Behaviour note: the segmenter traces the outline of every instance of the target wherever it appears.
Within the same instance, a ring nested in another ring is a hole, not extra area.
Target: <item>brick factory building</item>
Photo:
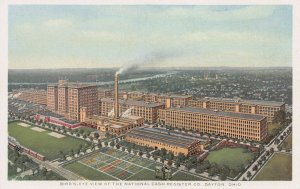
[[[97,128],[101,133],[109,132],[113,134],[119,135],[123,134],[132,129],[137,127],[141,127],[143,125],[144,121],[143,117],[133,116],[121,117],[117,119],[110,117],[96,116],[96,115],[88,117],[84,117],[84,115],[82,115],[81,120],[85,125],[90,127]],[[82,108],[82,113],[84,112],[84,108]]]
[[[118,102],[119,106],[119,115],[123,115],[128,110],[130,115],[143,117],[143,118],[149,122],[153,123],[157,121],[158,115],[158,110],[164,108],[164,104],[156,103],[152,103],[143,101],[127,100],[121,100],[121,98]],[[114,99],[110,98],[103,98],[105,99],[101,99],[101,115],[104,116],[112,116],[114,111],[114,106],[115,102]]]
[[[96,85],[92,85],[73,83],[69,83],[64,80],[60,80],[58,84],[52,85],[47,85],[47,108],[52,111],[61,115],[62,115],[68,119],[73,120],[80,120],[80,107],[87,107],[87,116],[97,115],[99,114],[98,107],[99,107],[98,100],[98,94]]]
[[[178,134],[179,133],[168,133],[168,131],[155,128],[137,128],[130,131],[125,134],[125,140],[142,146],[152,147],[156,149],[160,149],[164,148],[168,151],[174,153],[174,155],[179,155],[177,154],[182,153],[185,155],[191,155],[196,154],[202,151],[209,140],[205,139],[196,139],[196,138]]]
[[[48,104],[47,103],[47,91],[43,90],[38,90],[30,89],[28,90],[20,90],[14,91],[15,95],[15,96],[17,99],[32,103],[44,105]]]
[[[161,103],[165,104],[169,103],[171,107],[179,106],[183,107],[204,108],[214,110],[234,112],[248,113],[264,115],[268,118],[268,122],[272,122],[274,117],[274,113],[280,110],[285,111],[285,103],[281,102],[270,101],[256,100],[231,99],[221,98],[213,98],[207,97],[199,99],[193,99],[192,96],[180,95],[173,95],[161,94],[138,92],[127,92],[123,95],[123,99],[128,100],[134,100],[150,102]]]
[[[285,110],[285,104],[281,102],[270,101],[254,100],[233,99],[211,98],[206,97],[206,98],[194,100],[190,100],[188,104],[188,106],[198,108],[207,108],[207,109],[223,111],[236,112],[247,113],[264,115],[268,118],[268,122],[272,122],[272,121],[274,117],[274,113],[280,110],[286,111]]]
[[[134,92],[127,92],[123,95],[123,99],[128,100],[146,101],[147,102],[161,103],[165,104],[169,99],[172,105],[173,106],[187,106],[189,101],[192,100],[192,96],[178,95],[159,94],[152,93]]]
[[[252,140],[256,141],[260,141],[264,139],[267,135],[267,119],[265,116],[254,114],[250,114],[231,112],[217,111],[206,109],[183,107],[184,108],[179,108],[159,109],[159,120],[170,126],[188,130],[192,130],[200,132],[203,132],[236,138]]]

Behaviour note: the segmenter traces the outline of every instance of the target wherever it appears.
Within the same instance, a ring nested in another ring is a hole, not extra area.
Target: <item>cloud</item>
[[[261,32],[237,31],[199,31],[195,32],[190,32],[183,35],[182,38],[183,41],[202,42],[220,42],[218,43],[227,42],[231,42],[250,43],[255,43],[257,44],[262,43],[271,42],[275,40],[274,36],[268,33]]]
[[[72,22],[70,20],[66,19],[49,19],[51,20],[47,20],[42,24],[46,27],[51,27],[58,28],[70,26],[72,25]]]
[[[258,19],[267,17],[272,15],[273,13],[277,8],[276,6],[246,6],[241,8],[228,10],[226,11],[221,11],[217,10],[212,7],[209,6],[203,7],[194,6],[189,8],[185,7],[172,7],[168,9],[167,9],[158,17],[167,18],[177,18],[181,19],[185,18],[192,19],[194,18],[199,20],[210,21],[238,21]]]

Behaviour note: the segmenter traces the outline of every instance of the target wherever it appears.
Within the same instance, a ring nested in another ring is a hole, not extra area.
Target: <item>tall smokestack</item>
[[[114,115],[115,119],[118,119],[119,117],[119,110],[118,95],[118,84],[119,76],[116,72],[115,76],[114,87],[114,96],[115,100],[114,109]]]

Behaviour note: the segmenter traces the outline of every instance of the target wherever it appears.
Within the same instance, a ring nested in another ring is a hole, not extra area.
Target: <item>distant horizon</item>
[[[224,68],[228,69],[232,68],[233,69],[237,69],[241,68],[242,69],[246,68],[253,69],[260,69],[273,68],[277,69],[284,68],[294,68],[291,66],[252,66],[254,67],[247,66],[243,67],[223,66],[203,66],[199,67],[195,66],[190,66],[188,67],[145,67],[137,69],[138,70],[149,70],[154,69],[152,70],[163,69],[184,69],[195,68],[199,69],[218,68]],[[7,70],[55,70],[72,69],[112,69],[117,70],[121,68],[122,67],[89,67],[85,68],[71,67],[67,67],[65,68],[24,68],[26,69],[18,68],[10,68]]]

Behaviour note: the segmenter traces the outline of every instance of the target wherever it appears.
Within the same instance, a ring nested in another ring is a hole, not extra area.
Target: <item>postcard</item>
[[[205,1],[176,2],[168,1],[157,2],[145,1],[101,1],[31,2],[9,1],[2,4],[5,24],[1,23],[3,34],[3,59],[8,63],[2,66],[1,98],[2,152],[1,186],[8,188],[24,187],[29,188],[185,188],[299,188],[299,153],[297,136],[299,113],[299,72],[297,44],[299,26],[295,22],[299,16],[299,3],[284,1],[264,2],[246,1],[219,1],[212,3]]]

